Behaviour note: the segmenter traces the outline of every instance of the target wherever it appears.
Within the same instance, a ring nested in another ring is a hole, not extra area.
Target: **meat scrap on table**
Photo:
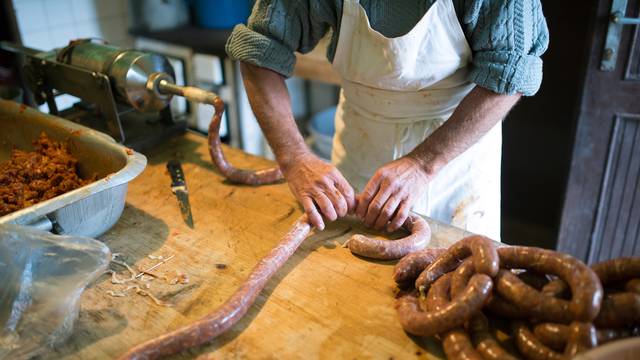
[[[108,270],[107,273],[111,275],[111,283],[118,286],[119,289],[106,291],[107,295],[114,297],[126,297],[132,291],[139,295],[149,297],[156,305],[168,307],[174,306],[174,304],[158,299],[150,290],[154,279],[159,279],[170,285],[188,284],[189,280],[188,276],[181,272],[176,271],[176,275],[173,277],[158,274],[153,271],[176,256],[174,254],[168,257],[149,255],[148,258],[154,260],[161,260],[157,263],[147,269],[135,271],[127,262],[122,259],[123,256],[119,253],[113,253],[111,263],[124,267],[129,273],[129,277],[125,278],[120,278],[115,270]]]

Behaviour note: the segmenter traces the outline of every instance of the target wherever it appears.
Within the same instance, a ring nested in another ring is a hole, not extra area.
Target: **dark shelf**
[[[188,25],[172,29],[157,31],[150,31],[132,30],[130,33],[134,36],[141,37],[187,47],[192,48],[194,52],[218,56],[222,57],[226,56],[225,47],[226,42],[233,29],[220,30],[216,29],[209,29]]]

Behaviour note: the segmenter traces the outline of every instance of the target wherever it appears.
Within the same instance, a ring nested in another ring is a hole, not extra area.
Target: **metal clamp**
[[[611,14],[604,47],[600,68],[603,71],[613,71],[616,65],[622,30],[623,25],[640,25],[640,18],[633,18],[625,16],[628,0],[613,0],[611,8]]]
[[[624,13],[620,12],[622,11],[618,11],[612,14],[611,22],[612,21],[614,23],[624,25],[636,25],[640,24],[640,18],[635,18],[625,17]]]

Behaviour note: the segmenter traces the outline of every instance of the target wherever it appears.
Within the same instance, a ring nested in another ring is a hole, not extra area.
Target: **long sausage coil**
[[[300,245],[312,232],[307,216],[303,215],[296,222],[291,229],[282,239],[275,248],[256,265],[245,282],[236,290],[232,296],[210,314],[193,323],[143,343],[133,348],[123,355],[119,359],[155,359],[173,354],[207,343],[231,328],[244,316],[266,284],[296,250]]]
[[[234,183],[249,185],[261,185],[274,183],[283,180],[283,175],[279,167],[275,167],[259,170],[248,170],[236,168],[228,162],[222,149],[219,133],[225,106],[221,99],[218,97],[214,99],[213,104],[215,111],[208,130],[208,141],[209,153],[213,163],[225,177],[225,178]]]

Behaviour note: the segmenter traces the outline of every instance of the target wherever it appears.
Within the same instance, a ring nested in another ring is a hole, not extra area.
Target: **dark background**
[[[503,143],[502,202],[503,215],[502,240],[507,243],[555,247],[572,151],[574,130],[588,50],[586,33],[595,10],[596,1],[572,1],[542,0],[543,9],[550,32],[549,48],[543,57],[544,75],[540,91],[536,96],[523,99],[513,110],[504,123]]]

